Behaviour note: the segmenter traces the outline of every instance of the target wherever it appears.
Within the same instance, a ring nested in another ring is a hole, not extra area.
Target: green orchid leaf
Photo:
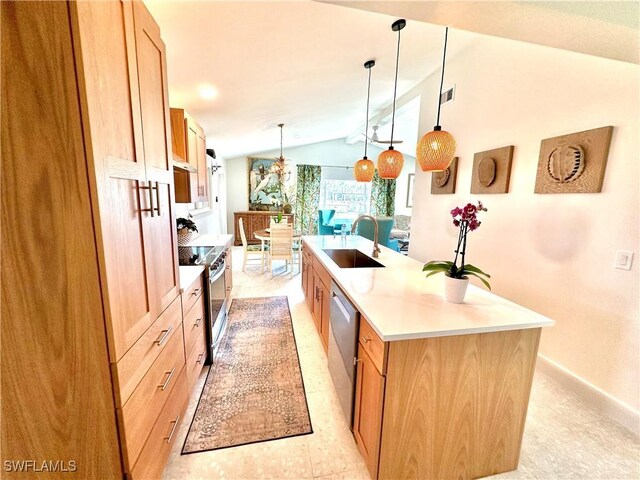
[[[423,267],[423,271],[427,271],[435,269],[443,268],[450,269],[451,267],[451,263],[449,262],[428,262],[430,263],[424,265]]]
[[[435,275],[440,273],[444,273],[444,271],[433,271],[429,272],[426,276],[426,278],[431,277],[429,276]]]
[[[479,269],[479,268],[469,264],[465,264],[464,269],[465,271],[483,275],[489,278],[491,278],[492,277],[488,274]]]
[[[479,275],[473,272],[468,272],[468,276],[469,275],[473,276],[481,280],[486,287],[490,290],[491,290],[491,288],[489,282]]]

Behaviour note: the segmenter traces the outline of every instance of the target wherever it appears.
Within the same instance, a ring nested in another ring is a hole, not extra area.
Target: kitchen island
[[[335,282],[360,312],[353,432],[360,451],[373,478],[465,479],[488,476],[517,468],[541,328],[554,324],[550,319],[470,284],[464,304],[454,304],[444,301],[442,277],[425,278],[420,262],[383,247],[377,260],[383,268],[340,268],[324,250],[355,249],[371,257],[374,243],[361,237],[305,236],[303,240],[303,286],[325,347],[328,343],[329,283]]]

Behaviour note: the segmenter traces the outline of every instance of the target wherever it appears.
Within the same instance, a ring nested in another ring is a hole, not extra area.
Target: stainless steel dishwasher
[[[359,324],[359,313],[346,296],[333,281],[331,287],[330,322],[328,353],[328,364],[331,377],[348,425],[352,430],[353,422],[353,415],[357,350],[357,340]]]

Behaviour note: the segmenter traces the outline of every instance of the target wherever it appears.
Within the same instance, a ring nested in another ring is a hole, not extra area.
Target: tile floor
[[[242,249],[235,246],[233,253],[234,297],[288,295],[314,434],[207,452],[185,455],[180,452],[206,376],[205,370],[192,397],[164,474],[164,479],[264,479],[268,478],[323,479],[370,479],[367,470],[343,418],[326,365],[326,358],[311,315],[307,308],[300,286],[300,275],[283,274],[283,262],[274,263],[275,278],[267,273],[261,274],[259,266],[248,266],[245,274],[241,271]],[[604,417],[548,376],[536,372],[524,437],[519,470],[491,477],[502,480],[521,479],[588,479],[599,480],[640,479],[640,440],[636,436]]]

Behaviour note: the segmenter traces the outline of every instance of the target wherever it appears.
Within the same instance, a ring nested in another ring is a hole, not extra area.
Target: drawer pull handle
[[[168,376],[163,384],[159,385],[159,386],[163,392],[166,389],[170,382],[173,376],[175,371],[175,367],[169,372],[165,372],[168,373]]]
[[[193,296],[196,296],[200,294],[201,290],[201,288],[196,288],[192,293]]]
[[[362,339],[365,343],[367,343],[371,341],[371,340],[372,339],[367,336],[363,336]]]
[[[201,364],[203,360],[203,358],[205,354],[203,353],[199,354],[196,364]]]
[[[161,332],[162,334],[160,338],[153,343],[156,343],[160,348],[165,341],[173,330],[173,325],[170,325],[168,329],[164,330]]]
[[[358,357],[354,357],[353,362],[354,366],[356,366],[358,362],[363,362],[363,360],[361,359],[356,358]]]
[[[202,317],[201,317],[197,319],[194,325],[195,327],[199,327],[200,324],[202,320]]]
[[[175,420],[171,422],[173,425],[170,431],[168,436],[164,438],[167,440],[167,443],[170,443],[177,427],[179,420],[180,416],[178,415]]]

